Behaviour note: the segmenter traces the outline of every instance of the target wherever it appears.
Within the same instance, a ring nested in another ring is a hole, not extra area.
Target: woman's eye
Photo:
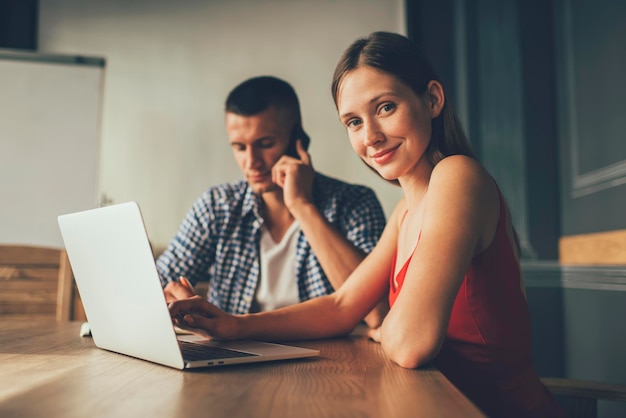
[[[380,109],[381,114],[382,113],[386,113],[394,109],[395,107],[395,105],[391,103],[387,103],[383,105],[382,105]]]

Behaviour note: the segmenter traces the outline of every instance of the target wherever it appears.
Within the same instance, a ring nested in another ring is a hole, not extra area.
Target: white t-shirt
[[[261,271],[255,301],[259,311],[267,311],[299,303],[298,281],[295,275],[296,251],[297,247],[299,227],[298,222],[294,221],[279,243],[275,243],[268,230],[263,225],[261,229],[260,252],[260,265]]]

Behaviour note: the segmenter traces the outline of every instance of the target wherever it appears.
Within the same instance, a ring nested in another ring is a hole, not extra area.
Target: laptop
[[[139,206],[135,201],[59,216],[58,222],[95,345],[99,348],[179,369],[184,369],[310,357],[319,355],[320,351],[287,345],[256,341],[216,341],[193,335],[177,335],[170,316],[152,251]]]

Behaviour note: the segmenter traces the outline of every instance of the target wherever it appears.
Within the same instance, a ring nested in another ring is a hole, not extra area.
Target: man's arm
[[[214,257],[213,247],[210,240],[211,235],[206,227],[207,219],[212,217],[212,199],[209,194],[205,193],[197,200],[187,213],[178,230],[166,249],[156,260],[156,265],[166,296],[173,298],[180,298],[193,292],[181,284],[180,278],[184,276],[191,286],[201,280],[206,280],[206,272]]]

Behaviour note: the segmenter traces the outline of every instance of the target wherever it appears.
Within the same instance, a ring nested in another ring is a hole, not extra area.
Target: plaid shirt
[[[254,194],[246,181],[224,184],[210,188],[197,200],[185,217],[178,231],[166,250],[157,260],[157,266],[163,286],[183,275],[194,284],[200,281],[209,281],[208,300],[224,311],[236,314],[248,313],[252,305],[260,274],[259,255],[259,245],[263,220],[260,214],[262,202],[260,196]],[[380,204],[372,190],[363,186],[352,185],[316,173],[313,184],[313,196],[314,204],[332,226],[342,233],[351,243],[366,253],[373,249],[385,225],[385,217]],[[300,231],[296,251],[296,274],[301,301],[331,293],[333,289],[302,231]]]

